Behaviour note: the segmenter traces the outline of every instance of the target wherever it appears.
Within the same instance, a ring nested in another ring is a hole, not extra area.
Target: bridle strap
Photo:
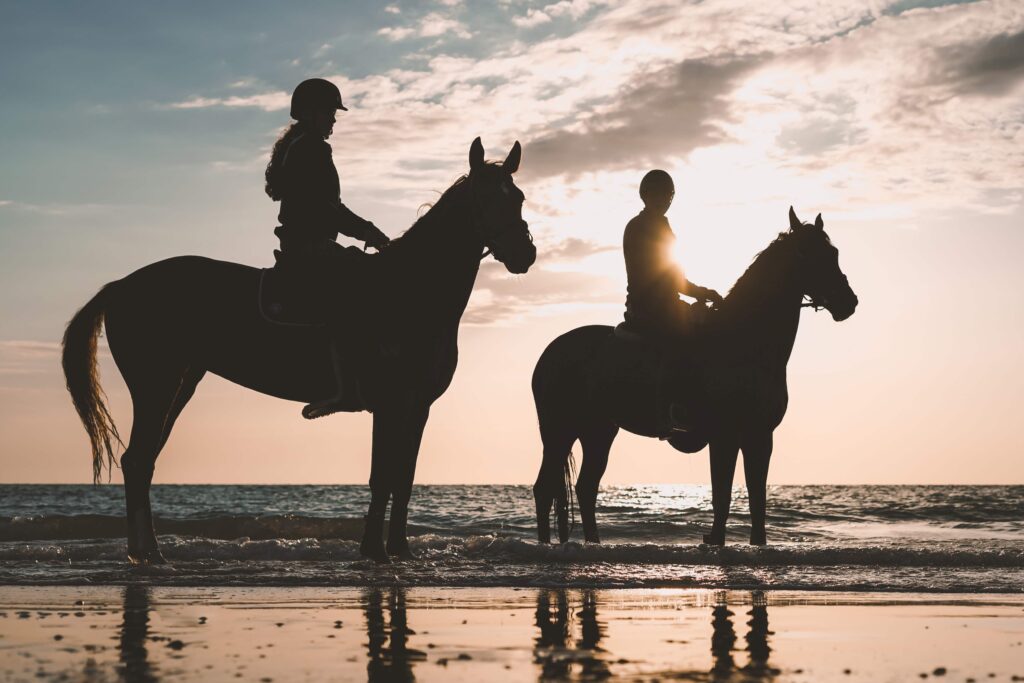
[[[826,307],[813,297],[807,294],[803,294],[803,299],[801,303],[801,307],[808,307],[813,308],[816,312],[821,310]]]
[[[493,247],[485,235],[483,227],[482,210],[480,206],[479,199],[475,190],[475,180],[471,172],[469,175],[469,188],[472,199],[472,209],[474,228],[478,234],[484,238],[484,250],[480,257],[481,261],[493,253]]]

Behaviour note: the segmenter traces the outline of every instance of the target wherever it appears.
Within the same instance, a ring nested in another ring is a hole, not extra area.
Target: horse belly
[[[667,401],[663,397],[662,381],[664,374],[664,358],[660,351],[640,343],[613,340],[596,356],[591,394],[600,411],[608,415],[617,426],[642,436],[659,437],[666,435],[671,429],[667,421]]]
[[[228,333],[217,336],[216,340],[206,345],[203,362],[208,371],[241,386],[269,395],[288,400],[310,402],[326,398],[335,392],[335,381],[327,333],[321,330],[279,327],[265,324],[261,330],[251,330],[252,334]]]

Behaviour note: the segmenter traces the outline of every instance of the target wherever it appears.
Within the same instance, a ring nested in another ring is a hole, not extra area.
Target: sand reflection
[[[409,636],[416,634],[408,625],[405,590],[401,588],[388,589],[386,596],[382,589],[374,588],[366,591],[363,596],[363,608],[366,624],[368,661],[367,668],[367,679],[371,683],[414,681],[413,664],[427,659],[423,651],[409,647]],[[387,613],[385,620],[385,604]]]
[[[158,680],[156,668],[150,663],[147,645],[149,638],[150,604],[149,588],[145,586],[128,586],[124,589],[123,604],[123,619],[120,630],[119,653],[120,666],[119,671],[121,680],[131,683],[145,683]]]
[[[539,666],[538,680],[604,680],[618,673],[612,665],[629,665],[629,659],[615,654],[618,643],[608,636],[608,625],[598,617],[601,603],[599,591],[583,590],[578,603],[574,608],[572,597],[576,594],[563,588],[538,591],[535,618],[534,662]],[[737,663],[738,641],[736,622],[737,614],[728,605],[726,592],[717,595],[711,607],[709,640],[712,664],[710,670],[666,670],[665,675],[700,681],[770,681],[780,672],[768,664],[772,649],[769,643],[767,600],[762,592],[751,593],[750,604],[746,609],[745,662]],[[630,649],[630,643],[621,643],[624,652]]]
[[[563,589],[540,591],[537,596],[536,623],[538,631],[534,649],[534,662],[540,666],[540,680],[561,680],[576,674],[585,679],[602,679],[610,676],[609,665],[603,658],[604,652],[600,645],[606,630],[605,625],[598,618],[598,604],[596,591],[582,591],[582,603],[574,613],[570,612],[568,592]],[[572,631],[577,628],[578,621],[578,637],[574,641]]]

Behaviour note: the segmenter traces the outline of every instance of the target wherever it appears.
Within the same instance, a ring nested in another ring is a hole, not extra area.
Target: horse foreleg
[[[386,410],[377,410],[374,414],[373,425],[370,485],[371,499],[365,521],[363,536],[360,547],[361,555],[375,561],[384,563],[390,561],[384,546],[383,535],[387,506],[394,486],[393,482],[394,476],[391,456],[393,435],[388,431],[393,427],[386,418]]]
[[[584,431],[580,439],[583,450],[583,460],[576,486],[576,493],[580,509],[580,513],[586,542],[600,543],[596,520],[596,503],[600,481],[606,469],[611,446],[618,431],[614,424],[601,424]]]
[[[429,405],[417,405],[409,408],[396,417],[396,429],[395,458],[394,481],[386,551],[389,556],[397,556],[403,559],[412,559],[414,555],[409,547],[407,532],[408,509],[413,485],[417,460],[423,432],[429,413]]]
[[[381,406],[374,411],[371,475],[370,479],[371,499],[360,550],[362,555],[379,562],[390,562],[389,551],[404,555],[409,554],[406,536],[406,525],[408,506],[420,441],[430,407],[406,403]],[[389,498],[392,502],[388,547],[383,542],[384,519]]]
[[[731,504],[732,485],[738,453],[738,444],[731,438],[720,438],[711,440],[710,447],[710,460],[712,487],[712,504],[714,515],[714,520],[711,533],[704,535],[703,539],[704,543],[714,545],[725,545],[726,526]]]
[[[767,478],[773,446],[773,435],[770,430],[744,438],[742,446],[745,476],[751,521],[751,529],[750,544],[755,545],[766,545],[766,492]]]

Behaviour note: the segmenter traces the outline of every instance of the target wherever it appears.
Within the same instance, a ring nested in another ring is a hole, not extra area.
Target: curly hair
[[[294,122],[282,133],[273,146],[271,157],[265,172],[265,192],[273,201],[279,201],[282,197],[283,184],[282,169],[285,154],[291,142],[304,132],[305,128],[301,122]]]

